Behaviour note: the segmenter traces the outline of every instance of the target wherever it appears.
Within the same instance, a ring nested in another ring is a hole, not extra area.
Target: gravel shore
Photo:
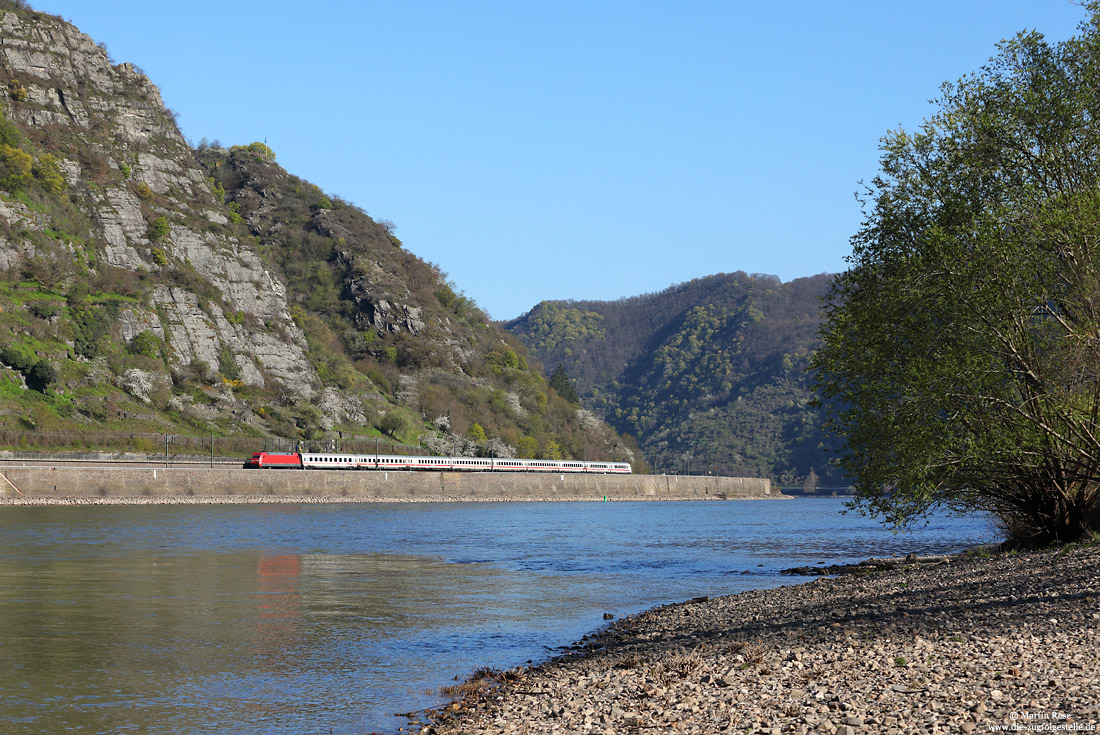
[[[899,563],[792,586],[665,606],[619,620],[557,659],[531,669],[480,673],[451,693],[461,699],[410,722],[405,731],[446,735],[485,733],[843,733],[1076,732],[1095,731],[1100,722],[1100,606],[1100,547],[1093,545],[1025,553],[958,555],[927,563]]]

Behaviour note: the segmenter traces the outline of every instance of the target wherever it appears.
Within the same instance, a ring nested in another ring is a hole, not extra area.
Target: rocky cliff
[[[72,232],[57,228],[56,213],[40,202],[8,199],[1,214],[12,231],[0,243],[0,266],[10,270],[26,259],[67,257],[94,277],[98,266],[165,276],[145,279],[153,291],[148,304],[127,304],[117,311],[119,335],[126,342],[145,330],[173,346],[168,361],[177,368],[200,360],[217,367],[220,357],[231,357],[246,384],[264,386],[264,373],[311,396],[317,379],[305,354],[305,338],[290,317],[284,288],[231,229],[223,227],[227,220],[155,86],[131,64],[111,65],[105,50],[70,25],[35,14],[7,12],[0,16],[0,73],[7,78],[9,97],[3,111],[35,148],[45,153],[55,150],[71,204],[88,218]],[[172,284],[174,272],[186,269],[213,287],[221,298],[201,304],[194,291]],[[233,312],[248,314],[271,326],[267,332],[252,331],[226,317]],[[168,233],[155,234],[151,224],[161,218],[168,223]]]
[[[69,429],[87,427],[153,431],[228,432],[320,439],[339,431],[377,435],[454,451],[624,457],[630,453],[604,425],[595,429],[555,395],[519,343],[495,326],[437,270],[406,251],[388,223],[376,223],[363,211],[280,169],[267,145],[192,147],[181,135],[156,86],[133,64],[114,64],[103,47],[61,19],[30,10],[17,2],[0,2],[0,363],[0,428]]]

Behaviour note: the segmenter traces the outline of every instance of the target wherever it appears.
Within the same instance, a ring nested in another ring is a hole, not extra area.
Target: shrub
[[[228,213],[228,217],[231,222],[235,224],[240,224],[244,221],[239,212],[240,206],[239,202],[231,202],[227,204]]]
[[[224,378],[235,381],[240,379],[240,369],[237,363],[233,351],[229,345],[223,344],[218,356],[219,364],[219,371]]]
[[[162,267],[167,265],[167,256],[162,248],[153,248],[150,253],[155,264]]]
[[[32,172],[34,176],[42,185],[46,191],[58,195],[64,191],[66,184],[56,158],[50,154],[42,153],[33,167]]]
[[[156,241],[164,239],[170,232],[170,227],[168,221],[165,217],[157,217],[150,226],[148,235],[150,239]],[[163,264],[158,261],[154,252],[154,261],[160,265],[164,265],[168,262],[162,251],[160,257],[164,260]]]
[[[147,203],[152,201],[155,195],[154,193],[147,183],[143,182],[139,182],[136,186],[134,190],[139,199]]]
[[[130,341],[128,345],[128,350],[135,355],[142,355],[155,358],[159,355],[162,340],[149,330],[145,330],[134,336]]]
[[[366,375],[378,388],[384,392],[390,392],[391,388],[390,382],[382,372],[376,368],[367,369]]]
[[[16,147],[20,144],[22,137],[17,127],[4,117],[2,110],[0,110],[0,144]]]
[[[26,374],[27,383],[29,387],[40,392],[45,392],[46,389],[57,381],[59,377],[59,371],[54,365],[44,360],[39,360]]]
[[[0,349],[0,361],[12,368],[22,373],[28,372],[35,363],[37,359],[28,355],[14,345],[7,345]]]
[[[445,307],[449,307],[456,302],[457,296],[453,290],[447,285],[442,285],[435,293],[436,296],[440,303]]]
[[[102,308],[93,308],[83,304],[70,306],[71,320],[71,326],[73,333],[73,349],[77,355],[88,358],[94,358],[100,353],[102,342],[109,329],[109,321]]]
[[[27,305],[28,310],[35,316],[41,319],[48,320],[56,316],[62,312],[62,308],[59,303],[51,301],[35,301]]]
[[[183,380],[192,380],[200,382],[209,382],[212,377],[212,372],[208,363],[202,359],[195,358],[182,370],[179,377]]]
[[[5,144],[0,144],[0,187],[8,191],[14,191],[23,187],[30,181],[34,162],[30,155],[12,146]]]
[[[17,79],[13,78],[8,83],[9,98],[16,102],[21,102],[26,101],[28,94],[26,87]]]

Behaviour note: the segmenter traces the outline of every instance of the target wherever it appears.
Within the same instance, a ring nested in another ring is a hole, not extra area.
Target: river
[[[157,735],[284,735],[392,733],[404,721],[393,716],[441,701],[430,692],[481,666],[505,668],[541,660],[603,624],[604,612],[620,617],[659,604],[804,581],[779,575],[782,568],[895,554],[949,552],[995,539],[986,519],[937,516],[911,533],[896,534],[857,514],[841,515],[844,501],[828,497],[791,500],[703,502],[0,507],[0,731],[13,735],[48,733],[147,733]]]

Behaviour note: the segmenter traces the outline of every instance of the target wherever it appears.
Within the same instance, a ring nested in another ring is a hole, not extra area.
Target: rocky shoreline
[[[456,701],[412,719],[404,730],[434,735],[628,733],[962,733],[1004,731],[1089,732],[1100,726],[1100,638],[1100,545],[1087,545],[1035,552],[962,554],[931,563],[901,559],[802,584],[665,606],[617,621],[554,660],[530,669],[477,672],[470,680],[447,691]]]

